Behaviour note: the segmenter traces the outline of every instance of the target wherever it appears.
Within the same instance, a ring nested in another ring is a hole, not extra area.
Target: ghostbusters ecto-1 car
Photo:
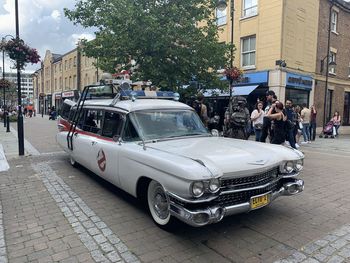
[[[119,88],[115,94],[113,85],[87,86],[76,104],[65,100],[58,122],[57,142],[69,154],[72,166],[78,163],[120,188],[145,202],[155,223],[162,227],[170,227],[176,218],[193,226],[202,226],[220,221],[223,217],[264,207],[280,196],[290,196],[303,191],[304,183],[298,176],[303,167],[303,154],[299,151],[282,146],[215,136],[209,133],[194,110],[190,107],[177,101],[177,93],[152,91],[133,91]],[[113,94],[114,99],[102,99],[107,92]],[[94,92],[102,96],[98,97],[90,95]]]

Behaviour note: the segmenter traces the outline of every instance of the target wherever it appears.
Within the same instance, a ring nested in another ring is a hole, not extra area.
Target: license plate
[[[266,206],[270,201],[270,194],[263,194],[265,195],[255,196],[251,197],[250,202],[251,209],[257,209],[261,207]]]

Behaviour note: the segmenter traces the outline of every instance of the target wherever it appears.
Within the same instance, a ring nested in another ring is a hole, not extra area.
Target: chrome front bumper
[[[223,217],[235,214],[243,213],[251,211],[251,207],[250,202],[247,202],[235,205],[222,207],[218,206],[209,207],[204,209],[189,210],[174,202],[170,202],[170,211],[171,215],[176,217],[180,220],[192,226],[197,227],[203,226],[208,224],[215,223],[221,221]],[[270,200],[269,204],[275,199],[280,196],[288,196],[298,194],[304,190],[304,181],[299,179],[294,179],[293,181],[286,183],[278,190],[270,193]]]

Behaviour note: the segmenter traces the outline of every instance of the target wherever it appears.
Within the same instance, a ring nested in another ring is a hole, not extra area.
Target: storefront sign
[[[291,73],[287,73],[287,86],[303,89],[312,89],[313,81],[312,77],[302,75]]]
[[[74,97],[74,91],[70,91],[66,92],[62,92],[62,98],[70,97]]]
[[[61,98],[61,94],[55,94],[55,99],[60,99]]]
[[[45,97],[47,95],[45,93],[41,93],[40,92],[39,97]]]
[[[262,72],[246,73],[244,74],[240,82],[236,84],[233,85],[237,86],[254,85],[266,85],[268,82],[268,71],[260,71]],[[227,80],[226,76],[224,76],[220,79],[223,80]]]

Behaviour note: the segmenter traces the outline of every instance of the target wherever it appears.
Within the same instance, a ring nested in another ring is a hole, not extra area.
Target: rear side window
[[[103,114],[102,110],[91,109],[88,109],[84,110],[84,116],[82,116],[84,120],[82,127],[83,130],[86,131],[94,133],[99,134],[101,133],[102,123],[103,118]]]
[[[104,118],[104,122],[102,132],[102,136],[113,138],[113,137],[118,136],[120,135],[122,126],[123,124],[123,116],[119,113],[106,111],[105,114]]]
[[[59,115],[63,118],[67,120],[69,117],[70,112],[71,108],[71,105],[64,103],[63,103],[59,111]]]

